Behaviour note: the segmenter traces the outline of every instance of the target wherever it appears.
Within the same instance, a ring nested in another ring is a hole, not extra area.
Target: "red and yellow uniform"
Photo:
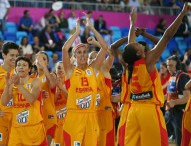
[[[168,146],[168,138],[164,118],[160,109],[161,105],[162,107],[164,102],[164,97],[159,74],[156,68],[150,73],[148,73],[145,62],[144,58],[135,62],[133,70],[132,77],[130,81],[130,90],[131,106],[129,110],[126,122],[125,141],[125,145],[128,146],[135,145],[148,146],[152,146],[153,144],[156,146]]]
[[[60,146],[64,146],[64,141],[62,136],[63,134],[63,128],[64,120],[66,113],[67,109],[66,111],[66,105],[67,99],[64,95],[60,93],[57,98],[56,102],[55,103],[57,118],[58,122],[57,123],[58,125],[56,129],[54,140],[54,145],[59,144]]]
[[[50,137],[54,137],[57,123],[57,120],[55,106],[55,97],[56,87],[53,89],[51,89],[49,85],[46,77],[45,74],[44,74],[39,77],[41,81],[42,85],[42,89],[43,93],[44,91],[48,93],[48,98],[44,98],[42,99],[43,103],[43,122],[45,127],[46,133],[46,134],[52,136]]]
[[[97,146],[97,137],[98,127],[96,111],[96,104],[97,86],[96,77],[94,71],[91,67],[87,67],[84,71],[76,67],[73,72],[70,78],[65,81],[66,89],[68,90],[67,109],[67,113],[65,118],[64,129],[64,136],[65,146],[75,146],[79,145],[81,146],[85,145],[90,146]]]
[[[117,140],[118,145],[120,146],[124,146],[125,142],[125,139],[126,121],[129,109],[131,104],[129,103],[131,102],[130,97],[129,91],[128,80],[127,81],[128,77],[128,71],[126,71],[125,74],[122,75],[122,84],[121,89],[122,87],[121,92],[121,103],[123,104],[122,107],[121,113],[120,115],[120,119],[118,127]]]
[[[32,104],[28,103],[27,101],[20,92],[17,87],[13,86],[13,118],[12,127],[10,135],[9,144],[7,144],[11,146],[24,145],[36,145],[45,146],[47,145],[46,136],[43,123],[42,122],[42,116],[41,97],[41,93],[39,96],[37,100]],[[29,92],[32,88],[32,84],[33,78],[29,78],[29,79],[25,85],[24,83],[24,86]]]
[[[181,146],[191,146],[191,123],[190,125],[191,121],[191,95],[187,103],[183,117],[182,128],[182,135]]]
[[[111,90],[112,86],[111,79],[107,78],[105,78],[101,72],[99,72],[96,74],[98,90],[96,102],[96,105],[98,109],[98,118],[99,132],[98,141],[98,145],[103,146],[114,146],[115,142],[114,135],[115,137],[114,122],[113,109],[110,98],[111,96]]]
[[[2,117],[0,117],[0,145],[7,145],[8,143],[9,136],[11,128],[12,118],[12,100],[6,105],[8,106],[3,106],[0,101],[0,109],[3,113],[4,111],[4,116]],[[8,72],[4,70],[2,66],[0,66],[0,98],[2,94],[6,85],[5,86],[6,82],[6,78],[5,78],[7,73]],[[11,75],[13,72],[12,70]]]

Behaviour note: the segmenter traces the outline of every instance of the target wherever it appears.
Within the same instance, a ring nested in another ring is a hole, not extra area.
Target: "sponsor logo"
[[[100,94],[97,94],[96,99],[96,106],[99,106],[100,104],[101,99]]]
[[[48,115],[48,119],[54,119],[54,116],[52,115]]]
[[[63,119],[65,117],[67,109],[65,108],[67,107],[63,108],[58,111],[56,111],[57,116],[59,119]]]
[[[59,143],[55,143],[54,146],[60,146],[60,144]]]
[[[74,146],[81,146],[81,143],[78,141],[74,141]]]
[[[3,141],[3,135],[4,134],[0,133],[0,141]]]
[[[90,103],[92,98],[92,95],[88,95],[88,96],[81,98],[76,99],[76,105],[80,108],[84,109],[85,108],[89,108],[90,107]]]
[[[9,106],[13,106],[13,101],[12,98],[6,106],[11,107]]]
[[[27,84],[26,88],[29,89],[31,89],[31,84],[29,84],[31,83]]]
[[[136,94],[132,94],[131,92],[131,99],[134,100],[139,100],[150,99],[154,96],[153,95],[152,91],[150,91],[141,93]]]
[[[27,109],[26,111],[24,111],[20,113],[17,115],[17,119],[18,123],[22,124],[23,123],[27,123],[28,122],[29,112]]]

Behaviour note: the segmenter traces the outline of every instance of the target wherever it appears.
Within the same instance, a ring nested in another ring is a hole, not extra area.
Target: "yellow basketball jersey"
[[[153,103],[162,106],[164,102],[164,97],[161,82],[159,74],[156,68],[155,68],[153,72],[149,73],[148,73],[144,59],[140,59],[134,63],[134,67],[131,80],[130,83],[130,90],[131,94],[130,97],[133,103],[134,102],[144,102]]]
[[[51,123],[56,124],[57,122],[56,112],[55,107],[55,98],[56,86],[55,89],[51,89],[48,83],[48,81],[45,75],[46,74],[44,74],[39,77],[39,78],[42,84],[42,92],[46,91],[46,93],[47,91],[49,95],[48,98],[42,98],[42,103],[43,115],[44,123],[46,123],[46,121],[50,121],[48,122]]]
[[[98,110],[113,110],[113,109],[110,98],[111,96],[111,92],[112,86],[111,79],[105,78],[101,72],[100,71],[96,73],[97,85],[98,86],[97,93],[98,91],[96,99],[96,105],[98,108]]]
[[[122,85],[121,86],[121,102],[123,103],[127,103],[131,102],[130,96],[130,92],[129,89],[130,91],[129,87],[130,87],[128,84],[128,71],[126,70],[125,74],[122,74],[121,81]]]
[[[0,66],[0,98],[2,94],[6,85],[6,77],[7,71],[4,70],[2,66]],[[8,106],[3,106],[0,101],[0,108],[3,112],[7,113],[11,113],[12,111],[12,107],[13,103],[11,99],[10,102],[6,105]],[[13,74],[14,70],[12,70],[10,74]]]
[[[59,94],[55,103],[56,113],[58,119],[60,120],[65,118],[66,113],[67,109],[66,111],[66,105],[67,99],[63,94]]]
[[[28,103],[27,101],[20,92],[16,86],[14,86],[13,89],[13,126],[16,127],[25,126],[29,126],[34,125],[39,123],[43,120],[42,117],[42,111],[41,104],[42,94],[40,94],[37,100],[32,104]],[[34,78],[29,78],[29,79],[25,85],[23,86],[29,91],[31,91],[32,87],[32,85],[31,84]]]
[[[68,110],[80,110],[91,111],[95,111],[96,104],[97,86],[96,77],[93,69],[89,66],[84,70],[82,70],[76,67],[73,72],[71,78],[66,80],[65,83],[67,91],[68,90],[67,109]]]

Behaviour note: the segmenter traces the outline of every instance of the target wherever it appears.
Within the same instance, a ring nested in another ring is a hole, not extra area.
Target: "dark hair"
[[[44,51],[39,51],[38,54],[44,54],[47,58],[48,63],[49,62],[49,58],[47,53]]]
[[[167,68],[167,66],[166,62],[163,62],[159,65],[165,66],[163,67]]]
[[[133,68],[134,62],[140,59],[140,58],[141,57],[136,55],[137,51],[138,50],[135,50],[134,46],[130,44],[126,45],[122,54],[122,57],[124,61],[125,62],[129,65],[127,66],[128,70],[128,73],[129,71],[128,76],[128,85],[130,82],[130,80],[132,76],[133,70]]]
[[[29,58],[23,56],[19,56],[19,58],[18,56],[15,62],[15,66],[17,66],[18,61],[21,61],[22,60],[28,63],[29,68],[32,68],[32,63]]]
[[[149,47],[147,43],[143,41],[139,41],[138,43],[144,46],[145,46],[145,51],[148,51],[149,49]]]
[[[169,57],[168,56],[167,60],[174,60],[176,63],[176,70],[180,70],[181,68],[181,62],[179,58],[175,55],[173,55]]]
[[[25,45],[28,45],[28,37],[27,36],[23,36],[21,40],[21,45],[23,45],[23,42],[26,37],[27,40],[27,44]]]
[[[19,52],[19,47],[16,43],[12,42],[7,42],[3,44],[2,49],[2,51],[6,56],[9,52],[9,50],[14,49],[14,50],[18,50]]]
[[[24,15],[26,15],[29,11],[30,10],[24,10]]]

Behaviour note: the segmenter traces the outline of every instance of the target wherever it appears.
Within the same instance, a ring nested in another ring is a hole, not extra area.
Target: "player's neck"
[[[2,65],[3,69],[7,71],[8,72],[12,72],[10,71],[14,68],[13,67],[4,62]]]

